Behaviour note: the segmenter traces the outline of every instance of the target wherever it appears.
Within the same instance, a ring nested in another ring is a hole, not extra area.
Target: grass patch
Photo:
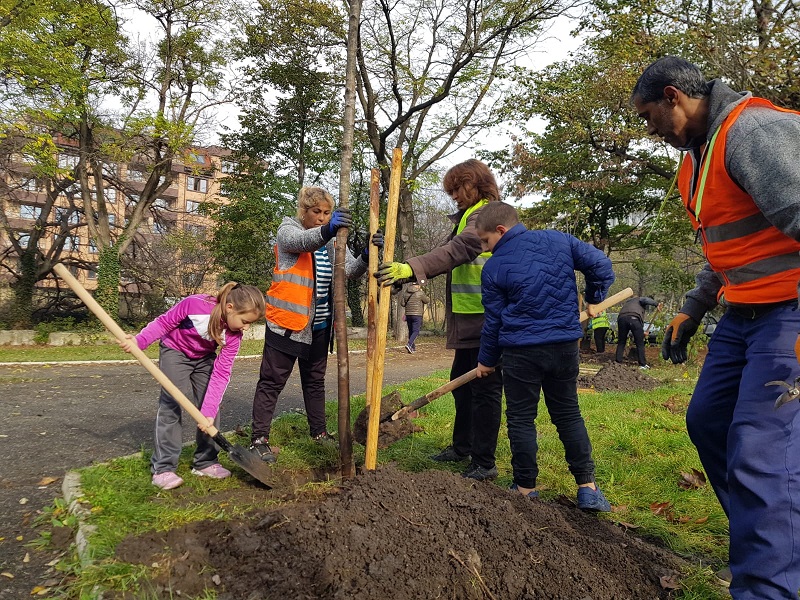
[[[598,483],[615,508],[615,513],[601,517],[617,521],[684,556],[699,559],[686,575],[679,598],[713,600],[726,597],[714,582],[711,567],[720,567],[727,559],[727,521],[709,485],[689,490],[680,488],[681,474],[702,467],[685,430],[684,414],[695,380],[693,376],[683,377],[683,367],[667,365],[654,368],[649,374],[665,382],[653,392],[581,394],[581,407],[593,443]],[[74,568],[70,584],[63,592],[65,597],[81,598],[96,586],[113,590],[136,590],[136,582],[144,574],[140,566],[123,564],[114,558],[115,547],[126,535],[166,529],[194,521],[237,518],[252,510],[283,501],[262,492],[247,495],[252,488],[235,476],[221,482],[189,475],[192,446],[182,452],[178,473],[187,481],[182,488],[164,493],[150,486],[149,455],[129,457],[81,470],[83,488],[91,510],[90,523],[98,528],[91,538],[95,561],[90,566]],[[444,396],[425,407],[419,422],[425,430],[378,452],[378,462],[396,461],[405,470],[445,469],[459,472],[464,466],[435,463],[427,457],[450,442],[454,413],[452,399]],[[274,421],[270,441],[281,448],[277,467],[293,473],[336,467],[338,460],[336,448],[311,442],[304,414],[286,413]],[[563,448],[542,401],[537,422],[539,438],[539,488],[545,501],[563,495],[574,499],[576,488],[563,456]],[[447,382],[448,373],[443,371],[397,386],[406,403]],[[497,463],[501,475],[495,483],[506,488],[511,482],[510,451],[504,419],[497,451]],[[308,484],[299,489],[301,498],[312,499],[336,482]],[[329,426],[335,430],[337,405],[331,401],[326,408]],[[363,406],[363,396],[352,399],[352,416],[354,420]],[[363,446],[353,445],[356,463],[363,463]],[[229,468],[235,469],[223,452],[220,461]],[[237,443],[247,444],[246,431]],[[669,505],[659,512],[652,506]]]
[[[16,346],[0,346],[0,362],[53,362],[115,360],[134,360],[131,355],[124,352],[114,342],[95,345],[80,345],[60,346],[38,345]],[[263,339],[243,340],[238,356],[261,356],[263,349]],[[366,350],[366,340],[357,339],[348,340],[348,350]],[[158,344],[154,343],[144,351],[147,356],[154,359],[158,358]]]

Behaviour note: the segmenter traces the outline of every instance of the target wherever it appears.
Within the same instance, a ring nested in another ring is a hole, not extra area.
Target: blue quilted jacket
[[[520,223],[506,232],[495,245],[492,256],[485,264],[482,273],[482,293],[485,315],[478,361],[485,366],[497,366],[503,347],[549,344],[579,340],[583,335],[580,323],[575,270],[582,272],[586,282],[584,297],[588,303],[595,304],[603,300],[615,277],[610,259],[600,250],[568,234],[553,230],[529,230]]]

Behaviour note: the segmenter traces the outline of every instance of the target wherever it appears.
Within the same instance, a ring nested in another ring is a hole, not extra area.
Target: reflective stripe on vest
[[[484,263],[491,257],[491,252],[483,252],[470,263],[457,266],[452,270],[451,281],[452,312],[460,314],[481,314],[485,311],[482,304],[481,287],[481,275]],[[465,228],[470,215],[489,202],[484,199],[467,209],[461,219],[455,234],[460,234]]]
[[[288,269],[282,270],[278,268],[278,250],[276,245],[274,249],[276,260],[276,266],[273,272],[272,283],[266,295],[266,307],[265,316],[267,320],[287,330],[300,331],[306,327],[309,321],[314,288],[314,266],[312,254],[308,252],[301,253],[296,263]]]
[[[700,176],[697,186],[692,195],[691,185],[695,169],[691,155],[685,157],[680,168],[678,186],[693,227],[701,234],[706,259],[723,283],[719,295],[734,304],[772,303],[796,298],[800,269],[800,243],[785,235],[768,221],[750,196],[732,180],[725,167],[727,132],[747,106],[766,107],[783,112],[800,113],[776,107],[766,100],[759,98],[750,98],[737,106],[726,118],[712,137],[696,169]]]

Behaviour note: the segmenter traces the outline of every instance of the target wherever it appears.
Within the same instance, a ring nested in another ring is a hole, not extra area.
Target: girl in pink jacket
[[[219,407],[231,376],[234,359],[240,347],[243,333],[255,321],[261,318],[266,310],[263,293],[257,287],[230,282],[219,290],[215,296],[202,294],[189,296],[151,322],[136,336],[129,335],[127,340],[118,344],[129,353],[135,343],[142,351],[156,340],[160,340],[159,367],[167,376],[199,409],[210,425],[219,428]],[[180,486],[184,481],[176,472],[182,445],[182,411],[177,401],[162,388],[160,394],[155,427],[154,451],[151,460],[152,484],[166,490]],[[218,449],[211,438],[203,432],[205,424],[198,427],[192,474],[220,479],[228,477],[231,473],[218,463]]]

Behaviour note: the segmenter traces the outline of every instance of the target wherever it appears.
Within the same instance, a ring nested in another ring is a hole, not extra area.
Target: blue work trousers
[[[544,392],[544,400],[553,423],[564,447],[566,460],[577,485],[593,482],[595,467],[592,457],[592,448],[579,405],[577,391],[577,379],[579,372],[579,346],[574,342],[503,348],[504,388],[506,399],[506,412],[508,432],[512,455],[513,480],[519,487],[534,488],[539,473],[537,459],[538,446],[535,420],[537,416],[540,393]]]
[[[800,370],[793,348],[800,328],[800,313],[794,305],[783,305],[755,319],[750,319],[728,310],[719,323],[710,341],[706,359],[687,412],[687,428],[711,484],[730,522],[730,567],[733,577],[730,592],[735,600],[757,600],[797,599],[800,586],[800,402],[794,401],[775,410],[774,401],[785,388],[764,384],[773,380],[793,382]]]

